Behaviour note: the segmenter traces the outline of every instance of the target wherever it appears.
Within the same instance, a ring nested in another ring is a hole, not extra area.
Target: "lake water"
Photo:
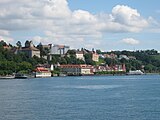
[[[160,75],[145,75],[143,76],[111,76],[73,77],[61,77],[47,78],[37,79],[15,80],[17,79],[9,80],[0,80],[0,120],[160,120]]]

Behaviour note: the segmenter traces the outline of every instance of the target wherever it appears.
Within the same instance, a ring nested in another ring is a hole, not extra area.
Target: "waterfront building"
[[[96,72],[109,71],[115,71],[122,72],[126,72],[126,69],[125,64],[121,64],[123,65],[117,65],[107,66],[109,65],[103,66],[98,66],[94,67],[96,68]]]
[[[50,77],[51,77],[51,73],[50,70],[42,66],[39,66],[34,70],[35,74],[36,79],[37,78]]]
[[[82,65],[60,65],[61,71],[63,73],[69,75],[93,75],[94,73],[94,67],[90,65],[82,64],[84,65],[80,64]]]

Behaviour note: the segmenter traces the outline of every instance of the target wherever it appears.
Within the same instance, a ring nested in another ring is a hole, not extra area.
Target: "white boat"
[[[131,70],[126,74],[129,75],[143,75],[144,73],[140,70]]]
[[[0,76],[0,79],[14,79],[16,77],[14,76]]]

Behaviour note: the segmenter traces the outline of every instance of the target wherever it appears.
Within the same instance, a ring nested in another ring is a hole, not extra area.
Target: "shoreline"
[[[136,75],[132,74],[134,75],[120,74],[93,74],[89,75],[91,74],[83,75],[70,75],[60,76],[56,76],[48,77],[46,78],[59,77],[74,77],[87,76],[135,76],[148,75],[160,75],[160,73],[146,73],[144,74],[139,75],[137,74],[138,75],[134,74]],[[6,79],[16,79],[15,76],[0,76],[0,78],[1,80]],[[27,77],[29,78],[27,79],[33,78],[35,77]],[[42,78],[43,78],[43,77],[42,76]],[[37,78],[35,78],[35,79],[36,79]]]

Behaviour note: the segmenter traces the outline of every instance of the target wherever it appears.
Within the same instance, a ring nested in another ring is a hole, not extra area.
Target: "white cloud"
[[[0,34],[0,40],[2,40],[8,43],[12,43],[14,40],[15,39],[5,36],[1,36]]]
[[[126,44],[132,45],[136,45],[140,43],[140,41],[133,38],[125,38],[120,41]]]
[[[149,29],[145,30],[148,32],[156,33],[160,33],[160,21],[158,21],[152,17],[150,16],[148,19],[148,23],[150,24]]]
[[[6,36],[10,35],[9,32],[10,31],[5,30],[1,30],[0,28],[0,35],[2,35]]]
[[[38,43],[43,42],[43,38],[39,36],[34,36],[32,39],[32,41],[38,44]]]
[[[17,31],[21,30],[31,32],[38,31],[43,31],[46,36],[37,36],[35,32],[35,37],[33,37],[34,42],[50,43],[71,44],[72,47],[79,46],[94,46],[96,47],[101,44],[96,44],[103,38],[103,34],[110,32],[112,33],[119,32],[139,32],[148,26],[148,21],[141,16],[138,10],[132,8],[128,6],[120,5],[115,6],[112,10],[112,13],[108,14],[104,13],[98,14],[93,14],[87,11],[83,10],[75,10],[73,11],[69,8],[67,0],[5,0],[0,2],[0,28],[9,31]]]
[[[134,26],[140,28],[146,27],[148,25],[147,20],[143,19],[136,9],[131,8],[128,6],[120,5],[118,5],[114,7],[112,11],[112,15],[114,19],[114,21],[123,25],[132,26]]]
[[[9,31],[0,29],[0,40],[2,40],[8,43],[11,43],[15,40],[12,38],[8,36],[10,36],[10,32]]]
[[[148,26],[148,21],[141,16],[136,9],[131,8],[128,6],[120,5],[115,6],[112,10],[112,13],[110,14],[100,14],[98,17],[101,22],[102,24],[103,22],[103,30],[109,32],[139,32]]]

